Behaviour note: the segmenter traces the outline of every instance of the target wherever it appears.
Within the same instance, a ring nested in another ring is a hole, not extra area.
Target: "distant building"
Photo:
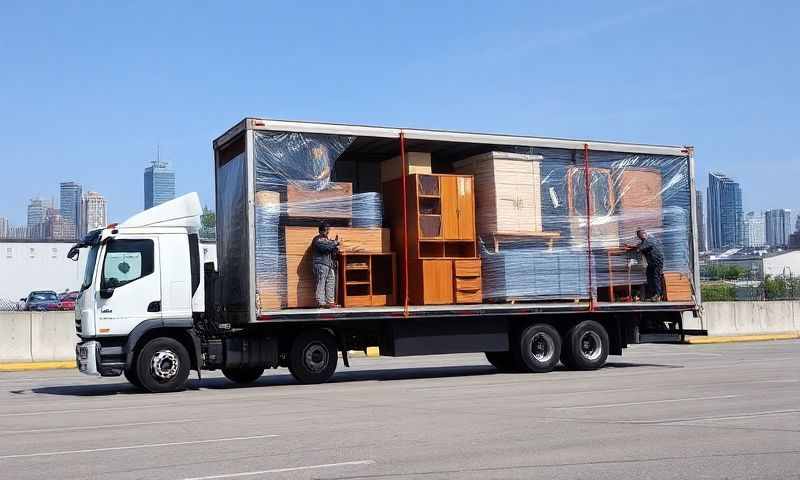
[[[9,226],[8,231],[7,238],[11,240],[23,240],[31,238],[28,227],[25,225],[21,225],[19,226]]]
[[[800,250],[796,251],[786,251],[771,253],[764,255],[747,255],[737,254],[725,257],[711,258],[708,264],[715,265],[737,266],[743,268],[748,274],[749,280],[764,280],[765,276],[797,276],[800,272]]]
[[[77,233],[82,223],[82,213],[81,209],[82,193],[82,186],[75,182],[70,181],[60,183],[60,215],[65,223],[70,223],[74,226],[73,230]]]
[[[80,233],[82,235],[92,230],[105,227],[108,224],[107,219],[107,203],[102,194],[90,191],[84,195],[82,208],[84,221],[83,227]]]
[[[8,219],[4,217],[0,217],[0,238],[7,238],[9,233],[9,224]]]
[[[718,250],[727,248],[738,247],[744,244],[741,188],[739,184],[720,172],[710,172],[709,177],[709,183],[707,191],[707,200],[706,209],[708,213],[707,224],[708,241],[710,248]]]
[[[707,246],[705,232],[705,222],[703,206],[703,197],[702,192],[698,190],[695,192],[696,204],[696,211],[698,235],[698,247],[699,251],[707,251]]]
[[[766,238],[765,221],[763,213],[758,213],[750,211],[744,216],[744,246],[753,248],[758,247],[763,247],[767,245]]]
[[[157,160],[152,162],[150,166],[145,169],[144,176],[144,208],[148,209],[175,198],[175,172],[169,168],[167,163]]]
[[[766,240],[767,244],[774,247],[786,247],[788,244],[789,236],[792,232],[791,227],[791,211],[787,209],[775,209],[766,211],[765,216]]]
[[[46,231],[47,227],[48,210],[52,209],[52,203],[46,200],[37,198],[30,200],[27,210],[27,233],[30,239],[38,240],[42,240],[46,239],[47,235]]]
[[[796,250],[800,249],[800,231],[795,231],[797,232],[792,233],[789,238],[788,247],[789,249]]]
[[[46,225],[46,240],[76,240],[76,228],[74,224],[66,219],[61,215],[57,213],[51,213],[48,217]],[[52,209],[54,211],[58,210]]]

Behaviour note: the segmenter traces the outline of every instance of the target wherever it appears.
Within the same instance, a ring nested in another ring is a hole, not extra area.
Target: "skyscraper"
[[[9,224],[8,219],[4,217],[0,217],[0,238],[8,238],[9,236]]]
[[[70,181],[60,183],[60,214],[64,223],[72,224],[74,232],[78,232],[82,224],[81,211],[82,189],[81,185],[75,182]]]
[[[92,230],[105,227],[107,224],[107,203],[105,199],[100,193],[89,191],[84,196],[82,209],[84,221],[83,227],[80,236]]]
[[[765,216],[766,240],[768,245],[775,247],[787,247],[789,236],[792,232],[791,227],[791,211],[787,209],[774,209],[766,211]]]
[[[720,172],[710,172],[707,192],[708,232],[709,246],[713,249],[722,249],[743,246],[743,223],[741,189],[739,184]]]
[[[144,176],[144,208],[148,209],[175,198],[175,174],[173,170],[169,169],[168,164],[159,160],[155,160],[145,169]]]
[[[29,237],[34,240],[41,240],[46,238],[46,229],[48,214],[48,210],[52,208],[52,203],[48,201],[38,198],[31,199],[27,208],[27,227]]]
[[[695,192],[696,204],[696,210],[698,237],[698,250],[702,252],[707,250],[707,246],[705,232],[705,220],[703,210],[703,194],[699,190]]]
[[[750,211],[744,216],[744,246],[749,247],[763,247],[767,244],[766,239],[765,221],[763,213],[758,213]]]

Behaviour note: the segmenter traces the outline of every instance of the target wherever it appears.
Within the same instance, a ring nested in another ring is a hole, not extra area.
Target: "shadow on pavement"
[[[366,370],[339,370],[328,383],[343,383],[369,381],[387,381],[482,376],[503,374],[491,366],[475,365],[467,366],[393,368]],[[30,390],[34,393],[52,395],[86,397],[139,394],[144,392],[125,382],[109,384],[38,387]],[[199,381],[194,372],[187,386],[187,390],[213,389],[218,390],[290,385],[298,384],[290,374],[266,374],[259,381],[247,386],[238,385],[222,377],[205,378]],[[684,368],[679,365],[615,362],[609,362],[605,368],[635,368],[639,367],[662,368]],[[559,365],[555,372],[569,372],[565,367]],[[524,374],[506,373],[506,375],[526,375]]]

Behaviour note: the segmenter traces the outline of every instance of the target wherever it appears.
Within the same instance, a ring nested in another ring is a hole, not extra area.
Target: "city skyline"
[[[25,222],[14,224],[4,212],[0,217],[0,239],[53,240],[71,240],[80,238],[91,228],[97,228],[107,225],[107,201],[103,195],[94,191],[83,192],[83,187],[79,182],[73,181],[59,182],[59,199],[44,199],[40,197],[29,198],[25,213]]]

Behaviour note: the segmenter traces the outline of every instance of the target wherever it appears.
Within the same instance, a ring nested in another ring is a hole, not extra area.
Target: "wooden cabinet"
[[[404,262],[402,255],[408,254],[409,273],[408,277],[409,301],[413,304],[481,303],[480,290],[474,290],[475,280],[480,284],[480,260],[477,254],[475,215],[474,182],[473,177],[464,175],[417,174],[406,176],[408,252],[402,243],[404,233],[402,211],[402,178],[385,183],[383,188],[385,209],[392,226],[392,241],[400,263]],[[477,274],[471,278],[471,284],[458,283],[454,264],[461,259],[470,259]]]
[[[475,195],[478,213],[477,220],[478,231],[482,234],[511,233],[534,233],[542,231],[541,196],[541,181],[540,164],[542,157],[538,155],[519,154],[503,152],[490,152],[485,154],[477,155],[455,163],[454,168],[456,173],[474,175],[476,188]]]
[[[610,169],[591,167],[590,171],[589,184],[589,203],[591,224],[591,239],[592,247],[617,248],[620,243],[618,218],[615,214],[616,197]],[[567,183],[569,218],[571,230],[571,236],[575,245],[586,245],[588,240],[586,228],[587,213],[586,208],[586,180],[585,169],[581,167],[574,167],[569,169],[567,176]]]
[[[354,253],[344,252],[340,254],[339,269],[339,299],[343,307],[370,306],[382,306],[395,304],[396,292],[395,253]]]
[[[419,277],[421,291],[417,294],[422,297],[422,303],[427,305],[432,304],[453,304],[453,290],[452,261],[440,259],[427,259],[425,260],[419,260],[421,273]]]

